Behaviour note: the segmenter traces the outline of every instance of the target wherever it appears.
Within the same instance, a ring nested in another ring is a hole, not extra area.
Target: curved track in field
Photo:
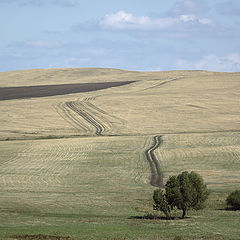
[[[86,133],[90,131],[91,131],[91,129],[79,119],[79,114],[76,114],[75,111],[73,111],[67,107],[66,103],[59,103],[55,108],[58,114],[66,121],[77,130],[80,131],[82,131]]]
[[[58,104],[55,108],[59,115],[79,132],[81,132],[85,135],[93,135],[101,136],[103,133],[111,135],[115,135],[117,131],[118,127],[120,127],[125,124],[125,121],[122,119],[114,116],[101,109],[89,101],[94,99],[90,97],[86,98],[76,101],[71,101]]]
[[[70,102],[66,102],[66,106],[70,109],[76,113],[85,120],[96,129],[96,135],[101,136],[105,129],[105,126],[99,121],[90,113],[86,111],[80,103],[76,104],[77,103],[72,101]],[[78,107],[79,106],[81,107]]]
[[[169,79],[161,82],[153,86],[143,89],[143,91],[151,89],[160,87],[161,86],[165,85],[178,80],[182,79],[184,77],[176,77],[178,78]]]
[[[161,144],[162,142],[161,136],[154,136],[153,139],[153,143],[145,152],[145,154],[151,170],[151,178],[150,183],[152,186],[159,187],[164,187],[163,180],[163,174],[160,168],[160,165],[156,156],[154,152]]]

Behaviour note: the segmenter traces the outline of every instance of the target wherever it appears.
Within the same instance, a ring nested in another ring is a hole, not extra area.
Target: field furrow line
[[[178,80],[184,78],[182,77],[178,77],[176,78],[168,79],[162,82],[150,87],[143,89],[143,91],[151,89],[155,89],[156,88],[167,84]]]
[[[108,120],[101,112],[97,111],[93,108],[88,105],[88,102],[76,102],[75,104],[81,109],[82,109],[89,114],[91,115],[89,116],[94,116],[95,120],[99,123],[101,123],[104,128],[104,132],[106,132],[112,129],[113,129],[113,124],[109,121]]]
[[[110,114],[96,106],[90,102],[88,101],[86,101],[85,104],[89,106],[87,107],[89,107],[102,114],[110,117],[114,119],[119,121],[120,124],[125,124],[126,122],[127,121],[123,119]]]
[[[97,118],[97,114],[93,112],[85,106],[84,102],[72,102],[72,103],[76,109],[86,116],[88,118],[88,122],[94,127],[95,127],[96,131],[96,135],[100,135],[102,134],[101,133],[106,131],[106,127],[104,123],[104,119],[99,119]],[[98,134],[99,132],[100,134]]]
[[[103,131],[104,131],[105,127],[99,122],[91,115],[83,110],[84,109],[79,109],[79,108],[75,106],[74,102],[66,102],[66,104],[71,110],[75,112],[84,119],[91,125],[94,127],[95,127],[96,131],[96,135],[101,136]]]
[[[67,103],[59,103],[55,108],[58,114],[66,121],[72,126],[79,131],[88,132],[91,130],[87,125],[83,123],[82,119],[79,118],[74,111],[70,110],[66,104]]]
[[[86,97],[86,98],[75,100],[77,101],[72,101],[61,103],[54,105],[57,113],[72,126],[79,131],[82,131],[88,134],[92,132],[95,128],[95,134],[100,136],[104,133],[109,133],[113,131],[116,132],[116,125],[125,125],[126,121],[125,120],[110,114],[100,108],[96,106],[89,101],[93,101],[96,97]]]
[[[144,164],[146,155],[144,150],[150,145],[152,139],[149,137],[147,137],[140,148],[141,149],[136,150],[137,153],[138,151],[138,160],[136,164],[137,165],[137,169],[135,168],[134,180],[137,184],[142,178],[146,177],[146,169],[148,172],[148,170]]]

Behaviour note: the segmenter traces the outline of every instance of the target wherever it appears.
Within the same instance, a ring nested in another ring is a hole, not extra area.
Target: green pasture
[[[227,133],[223,134],[198,134],[166,135],[162,137],[163,142],[161,146],[156,152],[160,165],[164,171],[164,179],[167,179],[168,175],[175,174],[185,170],[193,170],[198,172],[203,176],[211,191],[206,209],[197,212],[192,210],[184,220],[142,219],[147,213],[153,213],[151,199],[154,188],[149,184],[150,174],[150,169],[145,157],[144,152],[152,143],[153,136],[90,137],[59,139],[11,141],[3,141],[0,145],[0,183],[1,187],[0,202],[0,239],[11,239],[10,236],[17,235],[35,235],[40,234],[62,236],[69,236],[75,239],[172,239],[176,236],[180,236],[184,239],[239,239],[240,233],[240,213],[236,211],[225,211],[225,199],[231,190],[239,188],[239,152],[240,146],[238,133]],[[174,216],[180,216],[176,211]]]

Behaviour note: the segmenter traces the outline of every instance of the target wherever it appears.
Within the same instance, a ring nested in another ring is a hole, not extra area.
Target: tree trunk
[[[182,209],[183,213],[182,214],[182,219],[184,219],[186,215],[186,209]]]
[[[165,213],[167,221],[168,220],[172,219],[171,218],[171,216],[169,212],[165,211],[164,213]]]

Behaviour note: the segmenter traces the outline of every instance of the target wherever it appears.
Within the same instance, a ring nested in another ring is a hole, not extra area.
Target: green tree
[[[233,192],[227,197],[226,201],[227,203],[227,205],[232,206],[230,207],[234,210],[240,210],[240,190],[237,190]]]
[[[187,210],[192,209],[197,209],[195,210],[201,209],[204,207],[204,203],[209,195],[209,190],[208,192],[207,187],[204,183],[202,177],[198,174],[194,172],[189,173],[187,172],[183,172],[177,176],[174,176],[170,177],[166,184],[166,197],[168,204],[172,207],[170,208],[176,207],[184,213],[182,213],[182,217],[183,219],[186,215]]]
[[[154,202],[153,207],[154,210],[156,210],[164,212],[164,215],[165,213],[167,219],[170,219],[171,217],[170,213],[171,209],[167,201],[166,202],[166,197],[164,193],[161,189],[156,189],[155,191],[154,189],[153,198]]]
[[[198,174],[194,172],[189,173],[187,172],[183,172],[177,176],[171,176],[167,182],[165,186],[165,194],[161,191],[157,193],[155,189],[153,199],[154,197],[154,209],[163,211],[165,214],[167,208],[170,217],[170,211],[176,207],[177,209],[182,210],[182,218],[186,217],[187,210],[192,209],[196,209],[196,210],[200,209],[204,207],[204,203],[208,197],[209,193],[206,186],[203,181],[202,177]],[[159,200],[157,203],[155,199]]]

